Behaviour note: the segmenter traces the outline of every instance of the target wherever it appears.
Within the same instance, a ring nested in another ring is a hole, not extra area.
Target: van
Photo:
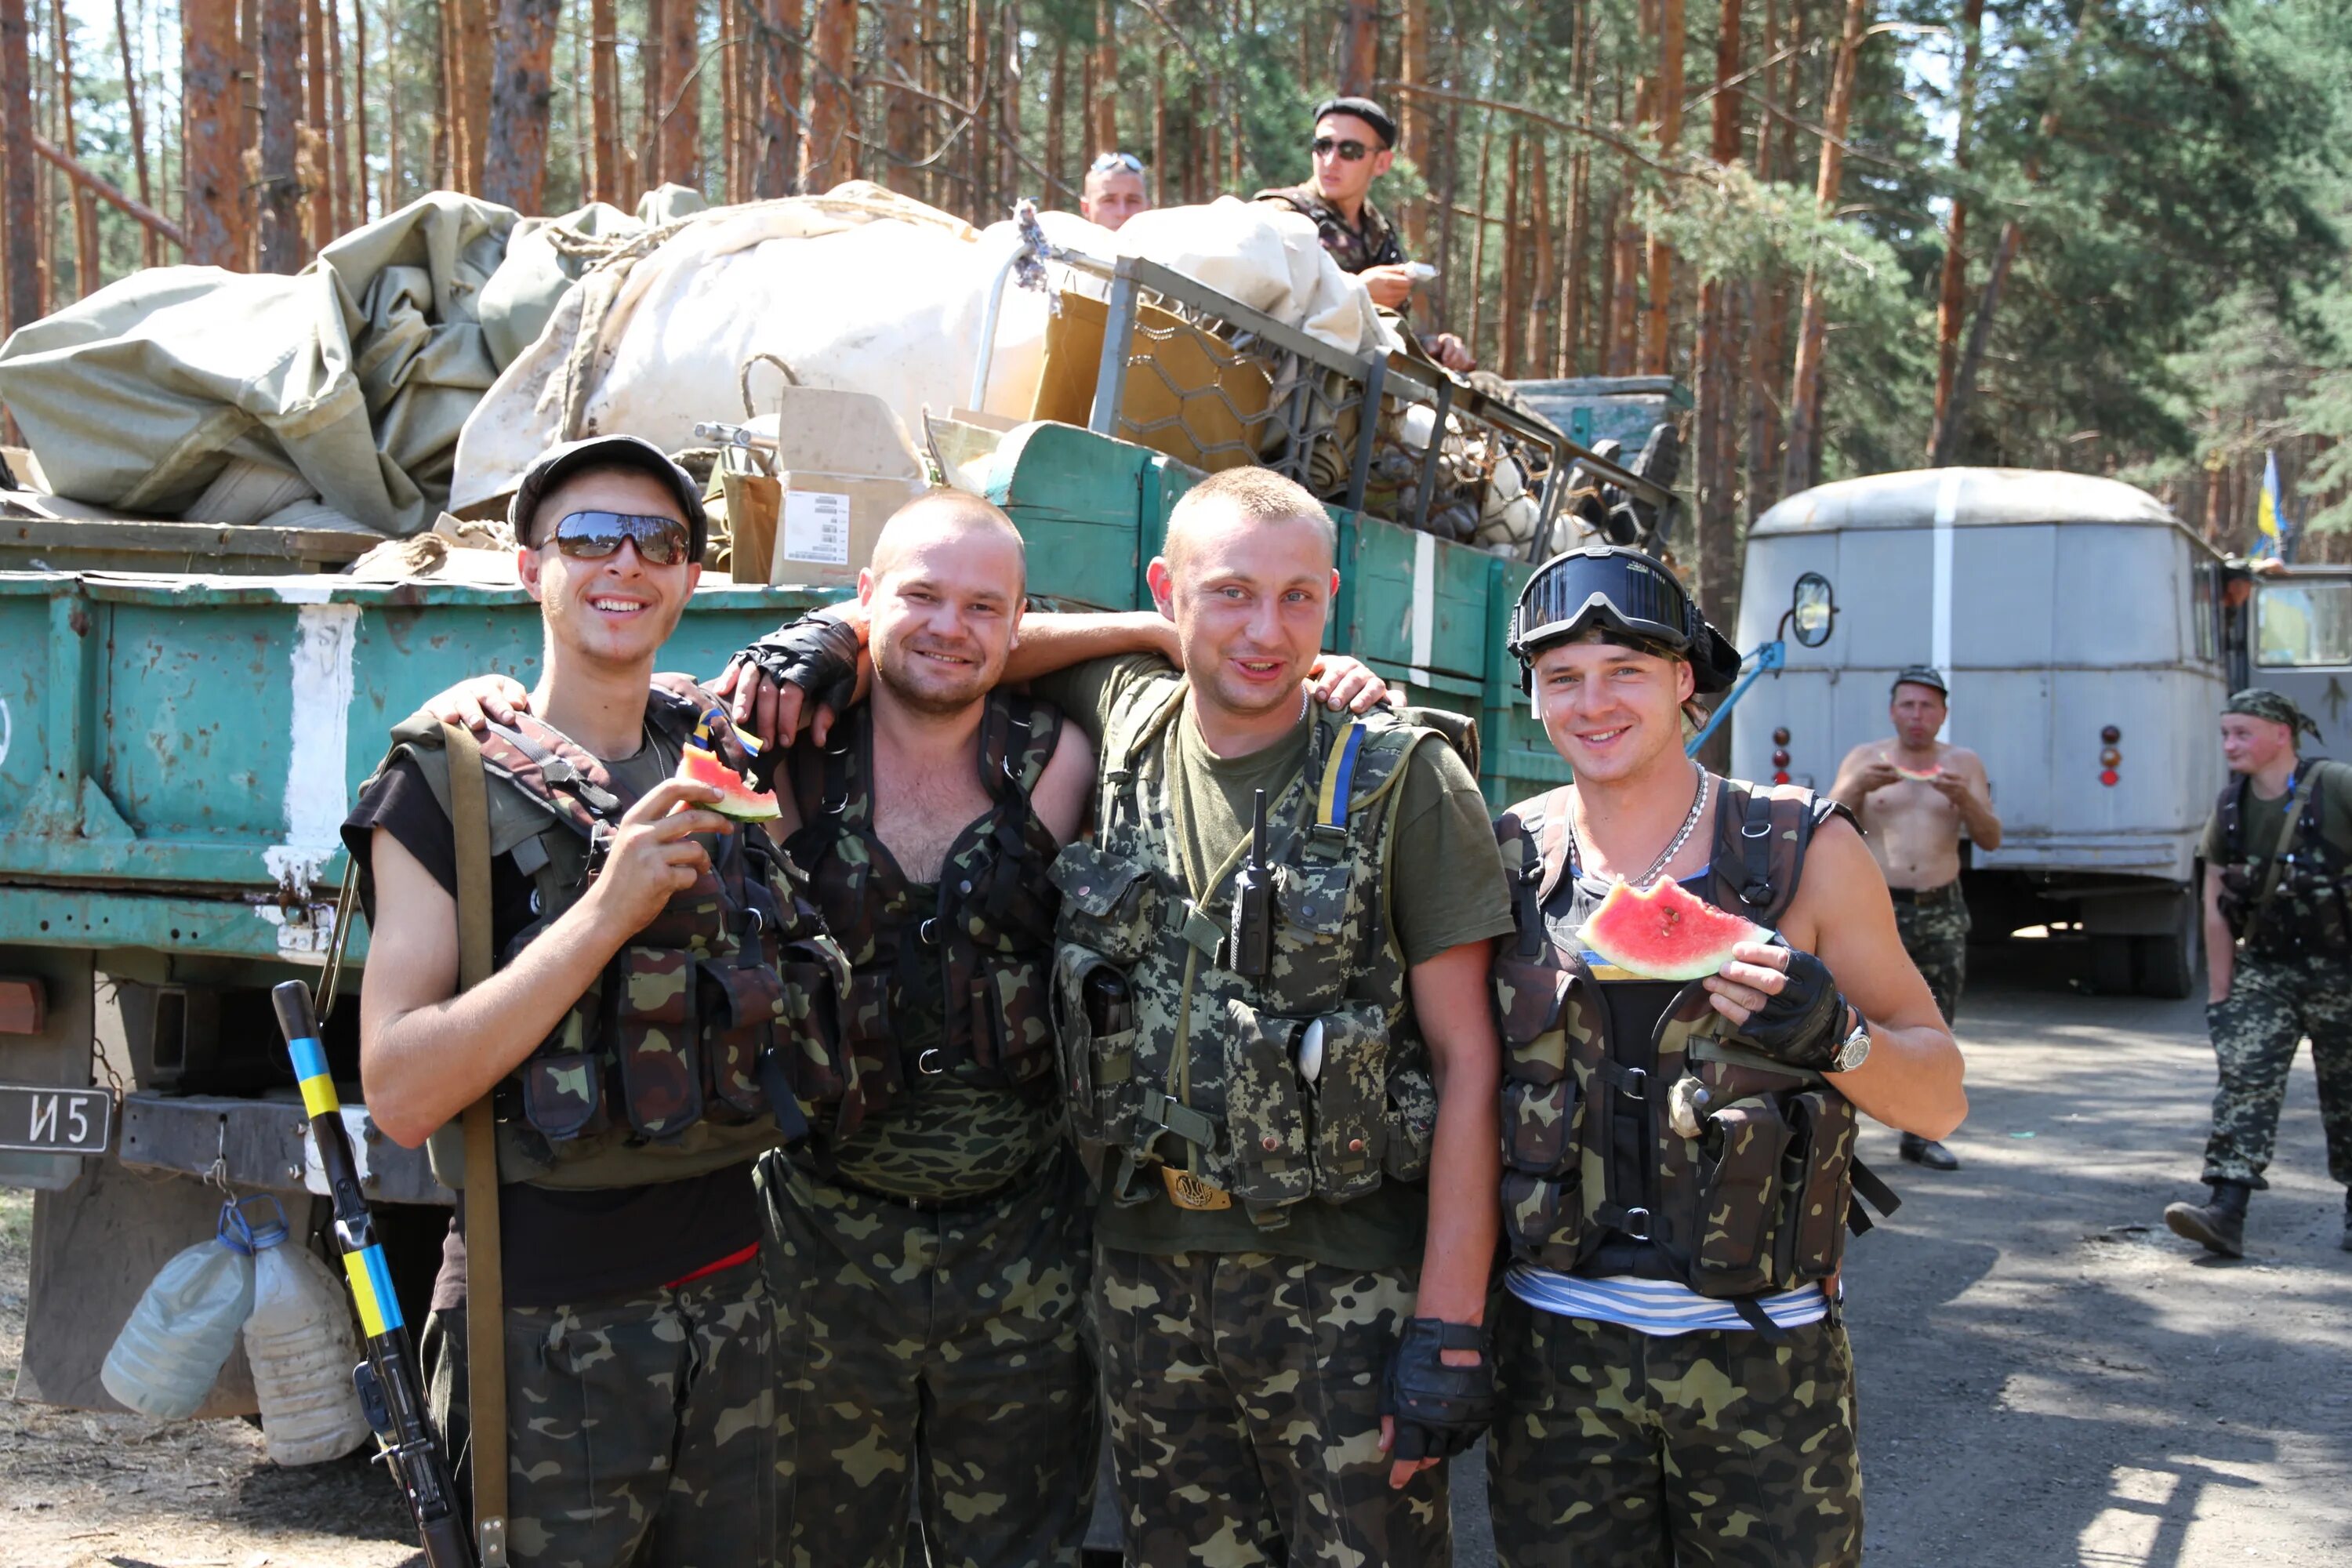
[[[1943,669],[1950,687],[1950,739],[1983,757],[2004,831],[1998,850],[1963,845],[1964,889],[1979,938],[2035,929],[2083,934],[2088,982],[2099,992],[2188,996],[2200,973],[2199,847],[2223,774],[2215,731],[2238,630],[2223,603],[2223,559],[2152,496],[2116,480],[2070,473],[1957,468],[1878,475],[1822,486],[1780,501],[1749,531],[1738,635],[1743,648],[1769,641],[1799,574],[1818,571],[1835,585],[1837,633],[1818,648],[1790,645],[1783,672],[1759,681],[1733,714],[1732,772],[1828,790],[1849,748],[1892,732],[1886,709],[1895,671],[1917,664]]]

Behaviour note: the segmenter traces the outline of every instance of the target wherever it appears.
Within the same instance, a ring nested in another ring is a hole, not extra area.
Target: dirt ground
[[[1937,1177],[1895,1163],[1892,1135],[1873,1133],[1865,1152],[1907,1196],[1901,1215],[1853,1249],[1847,1309],[1862,1378],[1871,1563],[1891,1564],[2190,1568],[2253,1563],[2319,1568],[2352,1561],[2352,1256],[2337,1248],[2343,1194],[2326,1180],[2309,1068],[2297,1068],[2269,1192],[2256,1195],[2244,1262],[2213,1261],[2162,1229],[2162,1204],[2191,1194],[2212,1074],[2198,1005],[2078,995],[2045,943],[1979,949],[1962,1019],[1973,1114],[1954,1145],[1966,1168]],[[370,1568],[419,1562],[384,1477],[355,1461],[305,1472],[275,1469],[241,1421],[159,1425],[0,1403],[0,1563],[9,1568],[182,1568],[319,1563]],[[0,1193],[0,1388],[12,1382],[22,1332],[29,1201]],[[1455,1488],[1462,1562],[1487,1553],[1475,1468],[1464,1465]]]

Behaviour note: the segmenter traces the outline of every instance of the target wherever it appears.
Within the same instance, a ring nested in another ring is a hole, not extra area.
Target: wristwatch
[[[1868,1023],[1856,1009],[1853,1009],[1854,1026],[1845,1037],[1832,1059],[1831,1070],[1842,1073],[1853,1071],[1862,1066],[1868,1057],[1873,1047]]]

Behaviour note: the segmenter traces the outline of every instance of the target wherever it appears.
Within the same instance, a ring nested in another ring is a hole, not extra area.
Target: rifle
[[[428,1568],[477,1568],[457,1507],[452,1474],[425,1407],[422,1373],[373,1225],[320,1040],[310,992],[301,981],[287,981],[273,987],[272,999],[289,1051],[332,1200],[336,1239],[365,1338],[366,1360],[353,1370],[354,1385],[381,1451],[415,1519]]]

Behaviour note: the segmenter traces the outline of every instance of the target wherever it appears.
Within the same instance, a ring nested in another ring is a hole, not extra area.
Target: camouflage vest
[[[1564,1273],[1591,1276],[1633,1272],[1679,1280],[1706,1297],[1742,1299],[1827,1278],[1839,1268],[1846,1227],[1869,1224],[1853,1206],[1855,1110],[1818,1074],[1780,1065],[1722,1040],[1723,1020],[1699,981],[1682,986],[1657,1016],[1646,1039],[1615,1039],[1602,987],[1631,979],[1575,945],[1569,921],[1576,890],[1567,867],[1572,785],[1510,808],[1495,825],[1514,895],[1517,938],[1499,947],[1492,972],[1504,1052],[1502,1206],[1505,1237],[1516,1258]],[[1769,927],[1794,899],[1811,833],[1841,806],[1801,792],[1780,795],[1722,780],[1706,898],[1711,902]],[[1871,1199],[1886,1210],[1892,1194],[1862,1172]]]
[[[2244,816],[2249,780],[2235,775],[2223,786],[2217,804],[2222,847],[2218,903],[2233,936],[2258,955],[2352,958],[2352,910],[2347,910],[2345,881],[2352,868],[2343,851],[2326,840],[2322,828],[2326,798],[2331,789],[2347,786],[2345,763],[2312,758],[2300,764],[2309,773],[2296,820],[2284,826],[2275,845],[2286,852],[2256,858],[2248,854]],[[2276,885],[2265,899],[2275,868]]]
[[[565,1188],[603,1188],[685,1179],[750,1159],[780,1138],[759,1068],[772,1049],[789,1059],[826,1050],[847,969],[811,906],[793,890],[801,877],[757,823],[737,823],[736,831],[713,837],[713,867],[619,952],[545,1040],[496,1091],[500,1180]],[[507,854],[531,881],[534,921],[496,956],[503,969],[587,891],[611,826],[629,806],[599,759],[527,713],[511,728],[493,725],[482,738],[492,855]],[[446,812],[448,808],[448,764],[438,723],[426,718],[398,726],[383,769],[403,755],[414,760]],[[656,685],[648,702],[647,727],[676,750],[705,716],[696,698]],[[432,1151],[436,1173],[454,1187],[464,1179],[456,1137],[436,1133]],[[712,739],[722,756],[740,761],[741,752],[722,715],[711,716]]]
[[[942,861],[936,908],[918,909],[913,885],[875,833],[871,710],[862,705],[842,722],[826,752],[794,757],[793,783],[803,825],[787,845],[796,863],[807,868],[812,896],[854,970],[837,1051],[803,1058],[798,1086],[804,1100],[838,1105],[834,1131],[842,1137],[902,1097],[913,1080],[973,1061],[999,1086],[1027,1089],[1042,1101],[1056,1092],[1045,982],[1059,896],[1047,875],[1059,844],[1032,806],[1032,793],[1056,749],[1063,720],[1056,709],[1024,697],[1000,691],[988,697],[980,732],[979,768],[994,807],[959,834]],[[909,967],[936,963],[943,1008],[939,1044],[901,1050]]]
[[[1169,734],[1187,698],[1184,681],[1142,681],[1106,723],[1096,840],[1066,846],[1052,870],[1063,900],[1052,992],[1073,1131],[1098,1181],[1108,1153],[1120,1156],[1110,1188],[1117,1202],[1140,1203],[1160,1184],[1160,1165],[1244,1205],[1261,1226],[1281,1226],[1286,1206],[1311,1196],[1339,1203],[1366,1194],[1386,1177],[1414,1182],[1425,1175],[1436,1107],[1425,1047],[1408,1014],[1405,963],[1393,940],[1386,866],[1391,792],[1414,748],[1437,732],[1385,713],[1340,718],[1318,706],[1305,767],[1268,805],[1268,861],[1273,868],[1273,962],[1266,979],[1248,980],[1226,968],[1231,880],[1245,842],[1195,898],[1180,862],[1171,806]],[[1099,1032],[1087,1005],[1090,988],[1124,977],[1132,1026]],[[1311,1037],[1320,1040],[1320,1072],[1305,1075],[1298,1056]]]
[[[1352,275],[1378,266],[1404,264],[1408,259],[1391,223],[1368,199],[1361,205],[1359,225],[1350,226],[1338,207],[1324,198],[1310,182],[1297,186],[1259,191],[1253,199],[1284,205],[1315,222],[1321,245],[1341,269]]]

